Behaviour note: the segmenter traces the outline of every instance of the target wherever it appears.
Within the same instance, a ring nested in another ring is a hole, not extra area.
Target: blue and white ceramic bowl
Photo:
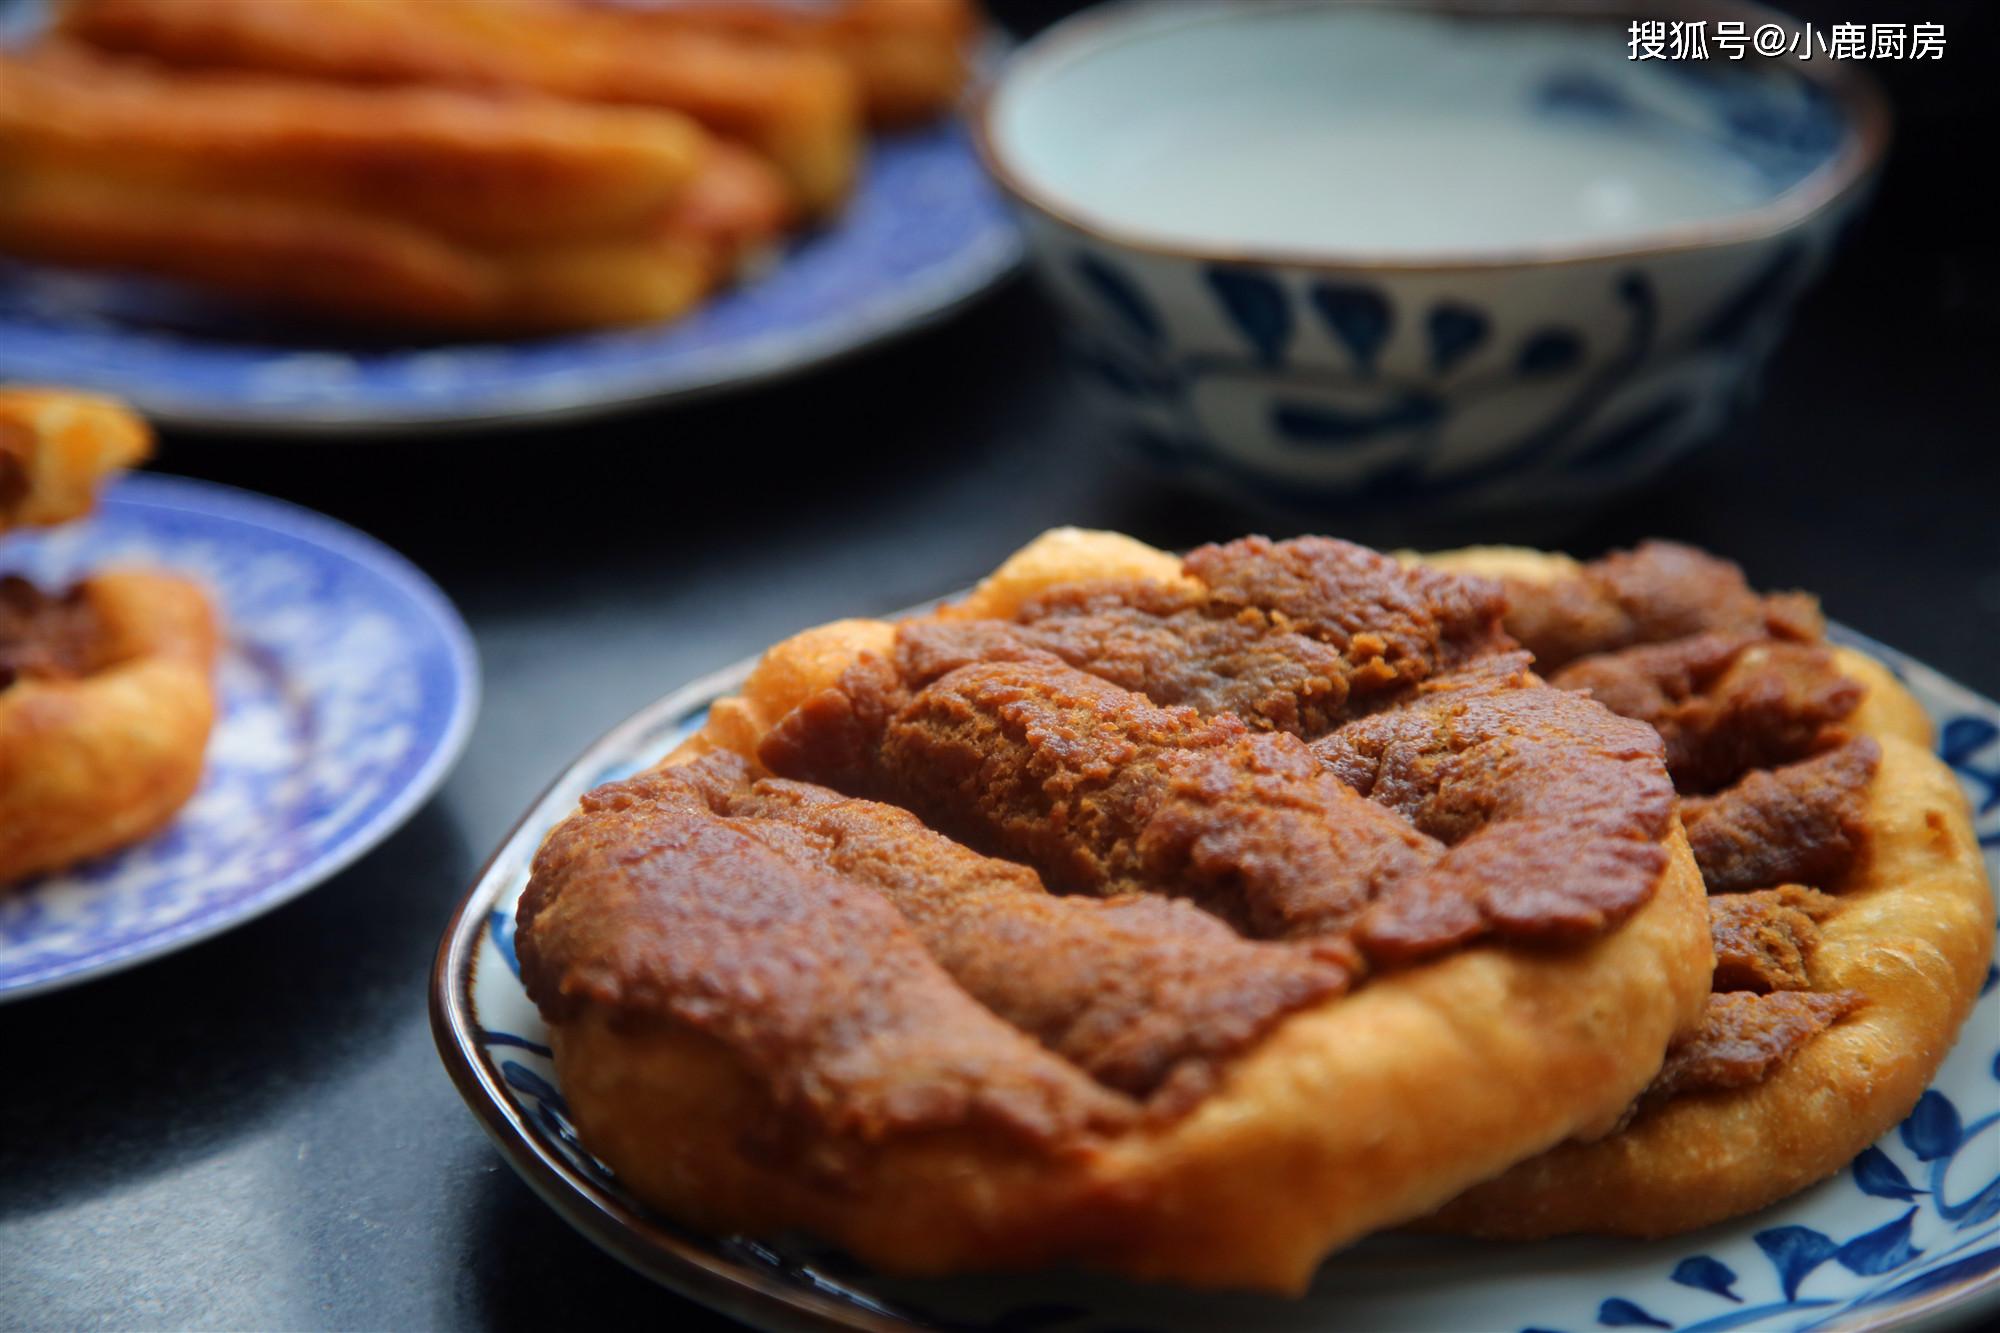
[[[1676,0],[1632,15],[1544,3],[1500,8],[1435,0],[1394,6],[1301,0],[1260,6],[1129,5],[1072,18],[1020,50],[982,108],[979,129],[986,163],[1020,207],[1037,267],[1072,322],[1083,366],[1154,460],[1178,472],[1293,505],[1417,500],[1467,506],[1561,503],[1631,485],[1718,427],[1751,389],[1790,312],[1859,205],[1888,140],[1888,112],[1876,88],[1848,64],[1746,55],[1743,60],[1631,60],[1630,18],[1793,24],[1768,10]]]
[[[1502,1244],[1388,1235],[1332,1257],[1302,1300],[1186,1291],[1099,1278],[1050,1274],[930,1280],[887,1279],[818,1244],[693,1233],[649,1213],[576,1140],[550,1057],[547,1028],[523,990],[513,946],[516,904],[541,838],[590,788],[653,764],[702,723],[711,702],[740,688],[748,661],[661,699],[605,736],[556,779],[496,854],[449,924],[431,981],[431,1014],[438,1047],[460,1091],[514,1168],[569,1221],[611,1254],[668,1286],[761,1327],[1017,1333],[1569,1333],[1614,1329],[1781,1333],[1960,1325],[2000,1308],[2000,971],[1993,972],[1955,1047],[1910,1117],[1836,1177],[1764,1211],[1687,1235],[1657,1241],[1595,1240]],[[2000,707],[1892,650],[1837,630],[1896,671],[1934,719],[1941,755],[1959,775],[1972,802],[1990,876],[2000,882]]]
[[[60,586],[110,564],[140,565],[172,571],[200,583],[215,602],[225,637],[215,679],[220,703],[200,788],[166,828],[137,844],[72,869],[0,890],[0,1002],[76,983],[194,944],[286,902],[335,874],[401,826],[441,782],[465,743],[478,703],[477,659],[464,625],[440,591],[405,559],[348,526],[295,506],[227,487],[141,474],[114,484],[91,519],[46,532],[17,532],[0,541],[0,570]]]

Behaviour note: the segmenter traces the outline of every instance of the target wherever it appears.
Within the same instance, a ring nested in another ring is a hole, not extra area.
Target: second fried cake
[[[1994,904],[1964,793],[1936,755],[1924,711],[1888,670],[1859,650],[1830,647],[1810,597],[1754,593],[1736,567],[1688,547],[1656,542],[1588,564],[1525,550],[1478,550],[1432,558],[1439,567],[1500,577],[1509,589],[1508,629],[1548,664],[1553,684],[1585,692],[1661,732],[1682,798],[1682,815],[1708,890],[1716,969],[1704,1024],[1682,1039],[1616,1134],[1568,1143],[1465,1194],[1426,1223],[1431,1228],[1518,1239],[1585,1231],[1654,1236],[1689,1230],[1765,1206],[1839,1170],[1910,1111],[1947,1053],[1977,998],[1993,948]]]

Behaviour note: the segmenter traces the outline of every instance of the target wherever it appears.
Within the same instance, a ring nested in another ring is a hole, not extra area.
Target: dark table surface
[[[0,1009],[0,1325],[158,1327],[725,1326],[604,1257],[559,1221],[504,1166],[454,1092],[433,1050],[424,1007],[426,973],[449,910],[530,798],[590,739],[658,695],[815,620],[896,609],[972,580],[1042,528],[1061,523],[1114,527],[1169,547],[1251,531],[1300,532],[1301,520],[1239,511],[1161,488],[1108,447],[1061,369],[1050,312],[1018,282],[949,325],[865,358],[757,394],[548,433],[338,447],[169,439],[161,467],[297,499],[393,544],[435,577],[467,616],[484,660],[485,706],[466,756],[434,801],[377,850],[306,897],[225,936],[125,974]],[[1757,408],[1724,438],[1630,500],[1529,528],[1506,518],[1453,523],[1397,511],[1354,515],[1319,526],[1378,545],[1533,539],[1587,554],[1653,534],[1693,541],[1740,559],[1760,585],[1812,587],[1835,615],[1989,694],[2000,695],[2000,454],[1992,428],[1996,294],[1989,225],[1966,217],[1948,189],[1952,106],[1929,103],[1942,144],[1909,133],[1874,220],[1804,309]]]

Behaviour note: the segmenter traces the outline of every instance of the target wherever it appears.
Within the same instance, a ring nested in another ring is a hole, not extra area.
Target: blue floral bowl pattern
[[[834,224],[790,243],[769,268],[673,324],[507,342],[416,345],[366,341],[224,306],[184,289],[137,279],[0,262],[0,380],[58,383],[116,394],[161,423],[206,429],[328,434],[530,422],[583,415],[765,380],[806,368],[939,318],[1013,270],[1022,256],[1022,241],[957,121],[874,139],[856,195]]]
[[[1526,156],[1546,128],[1563,144],[1590,141],[1636,158],[1668,141],[1748,193],[1741,210],[1693,222],[1650,222],[1642,209],[1627,232],[1541,244],[1485,240],[1473,207],[1449,249],[1371,250],[1332,239],[1307,251],[1191,239],[1114,220],[1076,203],[1036,174],[1062,167],[1051,105],[1103,94],[1074,69],[1111,52],[1128,83],[1178,88],[1194,75],[1163,54],[1149,77],[1134,54],[1217,18],[1199,7],[1137,7],[1110,20],[1085,14],[1024,48],[981,124],[986,159],[1020,207],[1036,271],[1066,314],[1079,368],[1123,436],[1166,473],[1234,495],[1307,509],[1413,501],[1464,508],[1568,504],[1632,486],[1723,425],[1750,394],[1796,303],[1857,213],[1887,136],[1885,112],[1869,86],[1787,60],[1631,62],[1622,23],[1545,22],[1530,14],[1451,18],[1376,7],[1294,5],[1227,10],[1241,42],[1271,27],[1269,136],[1295,135],[1300,112],[1281,47],[1300,35],[1327,44],[1325,81],[1353,80],[1373,60],[1454,60],[1485,135],[1517,135]],[[1382,80],[1311,115],[1376,117],[1370,124],[1423,116],[1433,93]],[[1409,176],[1353,180],[1353,193],[1393,196]],[[1323,13],[1322,31],[1297,20]]]
[[[289,504],[209,484],[142,474],[112,486],[93,519],[45,534],[16,534],[0,542],[0,568],[57,585],[115,563],[143,565],[180,573],[202,583],[217,604],[227,640],[217,676],[220,707],[201,787],[171,825],[150,839],[75,869],[0,892],[0,1001],[75,983],[197,942],[295,897],[344,867],[401,825],[442,780],[469,733],[477,702],[477,660],[464,626],[442,594],[406,560],[352,529]]]
[[[570,1221],[606,1250],[670,1287],[762,1326],[1071,1333],[1219,1330],[1308,1333],[1364,1328],[1372,1333],[1572,1333],[1608,1329],[1668,1329],[1688,1333],[1885,1328],[1944,1311],[1957,1319],[2000,1306],[2000,972],[1993,975],[1938,1077],[1908,1119],[1836,1177],[1762,1213],[1658,1243],[1584,1239],[1509,1246],[1398,1235],[1373,1239],[1328,1261],[1304,1300],[1194,1293],[1066,1274],[920,1281],[883,1278],[810,1241],[763,1242],[690,1233],[650,1215],[576,1141],[550,1059],[545,1026],[521,987],[513,948],[514,908],[540,837],[590,788],[650,765],[702,722],[709,703],[740,685],[747,663],[664,698],[605,736],[551,786],[495,857],[448,927],[432,982],[432,1017],[439,1048],[462,1093],[515,1168]],[[1939,748],[1970,794],[1990,876],[2000,882],[2000,707],[1882,645],[1842,630],[1836,635],[1889,663],[1925,706],[1939,730]]]

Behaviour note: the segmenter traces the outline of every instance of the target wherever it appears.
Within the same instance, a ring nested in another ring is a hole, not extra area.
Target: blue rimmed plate
[[[792,242],[768,269],[672,324],[518,341],[422,345],[368,344],[310,333],[211,304],[191,292],[141,280],[0,262],[0,379],[58,383],[116,394],[162,424],[210,430],[255,429],[259,435],[350,435],[573,418],[769,380],[819,364],[938,319],[1005,276],[1021,259],[1020,239],[957,121],[873,140],[857,194],[831,226]]]
[[[872,137],[855,194],[831,225],[790,242],[768,269],[667,325],[504,342],[401,344],[302,331],[304,326],[246,313],[167,284],[0,261],[0,378],[94,389],[122,397],[159,424],[215,431],[253,430],[265,440],[281,435],[350,436],[570,419],[762,382],[810,368],[939,319],[1012,272],[1024,255],[1020,234],[980,165],[964,125],[954,120],[907,132]],[[0,0],[0,45],[24,43],[44,24],[48,0]]]
[[[1662,1242],[1587,1240],[1504,1245],[1397,1236],[1373,1239],[1328,1261],[1304,1300],[1198,1293],[1069,1275],[915,1281],[884,1278],[810,1242],[763,1243],[687,1232],[650,1214],[576,1143],[548,1055],[546,1028],[521,987],[513,949],[514,907],[541,836],[590,788],[650,765],[701,723],[711,702],[741,685],[747,662],[667,696],[608,734],[565,771],[523,819],[458,909],[441,947],[432,983],[432,1022],[442,1056],[465,1098],[516,1170],[562,1215],[608,1252],[673,1289],[762,1326],[1072,1333],[1231,1329],[1270,1333],[1539,1331],[1636,1328],[1712,1333],[1728,1330],[1876,1329],[1964,1319],[2000,1303],[2000,980],[1994,973],[1951,1055],[1909,1119],[1835,1178],[1756,1215]],[[2000,707],[1894,651],[1844,632],[1840,636],[1891,664],[1934,718],[1941,751],[1971,795],[1991,877],[2000,880]]]
[[[110,564],[140,564],[184,574],[206,586],[222,618],[226,644],[217,675],[220,708],[201,787],[169,827],[146,841],[68,872],[0,892],[0,1002],[67,985],[188,946],[293,898],[340,870],[400,826],[438,785],[463,747],[478,705],[477,659],[465,626],[441,592],[405,559],[349,527],[296,506],[225,487],[159,476],[132,476],[109,488],[94,518],[53,532],[13,535],[0,542],[0,569],[58,585]]]

